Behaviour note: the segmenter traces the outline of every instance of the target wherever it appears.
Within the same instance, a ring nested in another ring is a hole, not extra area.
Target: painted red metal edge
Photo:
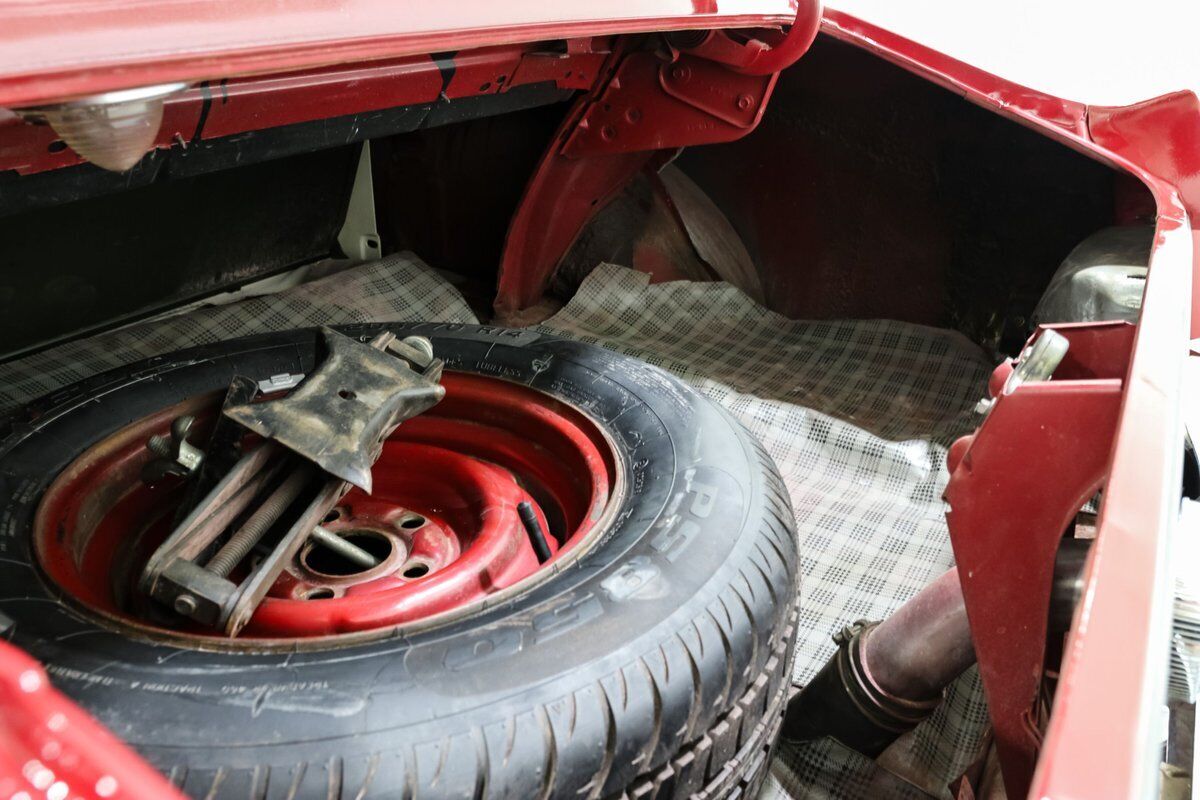
[[[1125,107],[1088,107],[1088,133],[1096,143],[1122,155],[1177,189],[1179,200],[1193,219],[1200,217],[1200,123],[1200,100],[1191,92],[1184,91],[1169,94]],[[1194,274],[1190,337],[1197,340],[1200,336],[1200,284]]]
[[[598,6],[589,0],[563,0],[549,4],[532,0],[498,3],[485,0],[433,3],[398,3],[391,0],[308,0],[298,3],[193,0],[105,1],[48,0],[36,3],[0,1],[0,107],[15,107],[123,88],[179,81],[195,82],[237,76],[309,69],[327,65],[543,40],[669,30],[773,26],[792,23],[798,9],[797,0],[631,0],[612,8]]]
[[[121,800],[183,800],[183,796],[162,776],[79,707],[51,686],[46,674],[35,660],[8,642],[0,641],[0,705],[5,711],[0,717],[0,794],[7,798],[95,798]]]
[[[1008,796],[1019,797],[1028,791],[1041,741],[1037,704],[1046,652],[1051,589],[1057,552],[1064,533],[1080,509],[1104,485],[1134,330],[1128,323],[1048,325],[1071,344],[1052,381],[1026,384],[1007,395],[1001,390],[1012,371],[1010,362],[998,366],[988,385],[995,402],[976,432],[953,443],[946,463],[951,474],[944,496],[948,504],[947,520],[981,677]]]
[[[567,53],[549,53],[533,44],[492,47],[434,57],[422,55],[376,62],[315,69],[303,72],[226,80],[195,86],[165,101],[163,121],[154,144],[159,148],[186,147],[202,140],[357,113],[502,93],[522,85],[551,82],[561,89],[588,89],[596,78],[608,51],[593,49],[596,40],[570,41]],[[83,160],[68,148],[55,148],[58,135],[50,126],[32,125],[0,108],[0,169],[27,174],[79,164]]]
[[[814,40],[822,11],[821,0],[811,0],[798,10],[790,31],[772,47],[758,41],[737,44],[718,31],[696,50],[704,55],[670,50],[669,58],[644,50],[627,51],[617,45],[590,93],[580,98],[557,130],[528,184],[511,222],[501,258],[494,306],[499,319],[508,321],[539,302],[557,267],[587,224],[640,170],[662,167],[681,147],[732,141],[747,135],[759,124],[781,70],[802,57]],[[715,39],[726,43],[719,48],[709,46]]]
[[[1038,797],[1134,796],[1144,787],[1146,763],[1136,757],[1144,752],[1163,678],[1151,674],[1164,665],[1153,647],[1166,641],[1154,634],[1164,627],[1166,602],[1163,557],[1173,513],[1172,457],[1180,428],[1177,401],[1186,340],[1192,294],[1193,242],[1187,211],[1196,212],[1195,198],[1181,199],[1166,180],[1144,168],[1145,160],[1115,143],[1110,151],[1088,138],[1086,108],[1023,89],[841,13],[827,12],[824,29],[832,35],[865,48],[997,111],[1138,176],[1153,192],[1159,206],[1159,227],[1145,305],[1145,319],[1138,335],[1121,414],[1109,492],[1099,528],[1104,544],[1092,561],[1085,598],[1069,646],[1060,690],[1033,790]],[[1198,151],[1194,138],[1184,154],[1193,158]],[[1133,724],[1114,728],[1112,719],[1132,720]],[[1154,141],[1154,131],[1145,131],[1146,141]],[[136,80],[122,85],[134,85],[154,81]]]
[[[1187,356],[1187,329],[1195,248],[1187,220],[1161,219],[1123,403],[1084,595],[1064,652],[1056,700],[1029,796],[1054,800],[1148,796],[1157,784],[1173,588],[1167,557],[1179,514],[1183,431],[1181,412],[1183,364]],[[1169,197],[1159,194],[1160,210]]]
[[[591,219],[643,168],[657,169],[668,161],[679,147],[736,140],[757,126],[778,76],[746,76],[714,62],[684,54],[669,65],[649,52],[613,53],[599,87],[579,99],[559,127],[527,185],[509,227],[499,269],[495,307],[502,320],[537,303],[563,257]]]
[[[1136,126],[1120,139],[1088,127],[1090,108],[1011,83],[841,12],[826,11],[823,31],[950,89],[976,103],[1135,176],[1151,190],[1158,207],[1156,235],[1144,303],[1119,415],[1107,489],[1082,602],[1066,649],[1056,698],[1029,797],[1059,800],[1145,796],[1156,779],[1160,711],[1165,689],[1171,590],[1166,555],[1177,518],[1181,467],[1183,369],[1195,301],[1193,275],[1199,268],[1191,220],[1200,214],[1200,196],[1192,189],[1200,158],[1200,119],[1194,95],[1183,93],[1161,101],[1171,112],[1154,123]]]

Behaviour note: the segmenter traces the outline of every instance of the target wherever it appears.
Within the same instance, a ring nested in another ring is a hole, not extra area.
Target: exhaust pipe
[[[877,757],[895,740],[928,717],[940,703],[944,689],[976,661],[958,570],[952,567],[880,623],[859,621],[834,636],[839,648],[813,679],[789,704],[781,736],[791,742],[809,741],[828,736],[869,757]],[[1066,537],[1059,545],[1051,594],[1048,625],[1050,636],[1064,636],[1068,631],[1083,588],[1082,575],[1092,541]]]
[[[935,580],[881,623],[858,621],[834,637],[839,646],[837,652],[789,705],[782,730],[783,739],[799,743],[829,736],[865,755],[876,758],[896,739],[928,717],[941,701],[943,689],[976,661],[957,569],[951,569]]]

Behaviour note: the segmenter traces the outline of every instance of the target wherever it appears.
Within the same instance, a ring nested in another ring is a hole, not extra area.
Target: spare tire
[[[580,557],[459,614],[389,631],[368,641],[334,639],[325,647],[198,648],[141,634],[94,612],[49,578],[31,544],[38,503],[52,481],[83,452],[142,418],[194,397],[223,389],[235,374],[259,379],[311,371],[321,336],[313,330],[271,334],[199,347],[118,369],[58,392],[9,418],[0,451],[1,613],[10,639],[44,663],[54,683],[195,798],[509,797],[514,798],[715,798],[751,796],[762,782],[786,704],[794,645],[798,558],[791,509],[777,471],[759,444],[726,412],[656,367],[592,346],[528,331],[444,324],[393,324],[342,328],[363,340],[384,329],[429,337],[449,370],[498,377],[556,397],[593,420],[610,441],[626,487],[610,523]]]

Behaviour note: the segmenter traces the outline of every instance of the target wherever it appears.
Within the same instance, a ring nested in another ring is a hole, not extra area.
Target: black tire
[[[767,454],[726,412],[655,367],[599,348],[527,331],[445,324],[349,326],[345,332],[366,337],[383,328],[429,336],[450,369],[494,375],[536,387],[583,409],[612,435],[629,479],[629,495],[611,530],[579,561],[523,593],[471,616],[422,631],[321,652],[269,653],[206,652],[132,638],[98,622],[47,585],[29,553],[33,513],[47,484],[86,447],[150,412],[225,385],[235,373],[259,378],[311,369],[318,335],[312,330],[272,334],[201,347],[122,368],[58,392],[11,418],[0,451],[0,606],[10,638],[44,663],[54,682],[195,798],[544,797],[718,798],[751,795],[761,783],[784,710],[793,655],[798,558],[788,497]]]

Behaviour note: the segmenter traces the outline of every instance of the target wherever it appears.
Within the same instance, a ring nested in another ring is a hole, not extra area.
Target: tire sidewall
[[[659,369],[597,347],[532,332],[452,324],[408,324],[342,327],[344,333],[367,339],[379,329],[428,336],[449,370],[471,372],[531,386],[569,403],[596,421],[613,441],[626,492],[612,523],[588,552],[533,588],[457,620],[416,631],[404,628],[379,641],[311,652],[205,652],[127,636],[78,609],[47,583],[30,554],[31,529],[39,498],[54,477],[84,449],[139,418],[176,402],[224,387],[235,373],[261,380],[283,372],[306,373],[313,368],[317,331],[272,334],[189,350],[108,373],[32,405],[0,447],[0,582],[9,638],[43,662],[56,685],[164,769],[184,759],[192,766],[236,766],[276,761],[272,753],[301,742],[333,750],[341,739],[370,752],[395,743],[446,740],[560,700],[616,675],[641,658],[669,659],[662,649],[744,575],[762,502],[762,474],[742,432],[726,413]],[[778,625],[791,594],[785,603],[744,609],[746,616],[774,615],[766,628]],[[748,641],[746,675],[762,667],[752,661],[770,648]]]

